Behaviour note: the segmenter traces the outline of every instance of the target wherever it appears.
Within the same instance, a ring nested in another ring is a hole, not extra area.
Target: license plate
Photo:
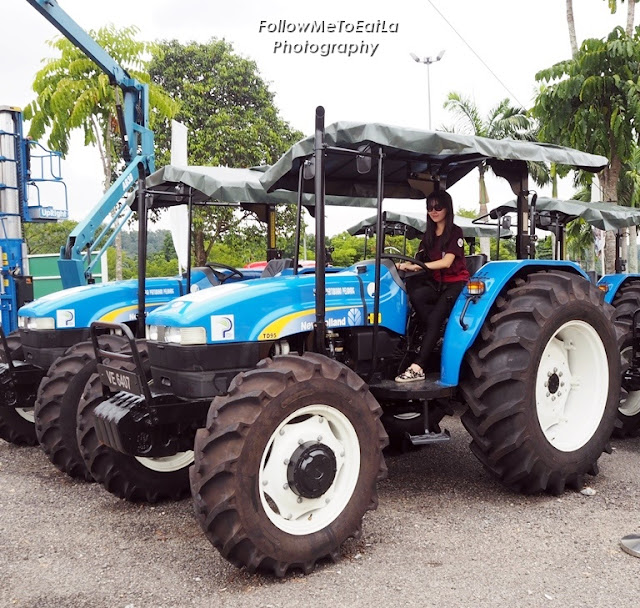
[[[139,376],[135,373],[120,369],[109,367],[98,363],[98,370],[102,383],[109,387],[114,392],[124,391],[138,395],[143,395]]]

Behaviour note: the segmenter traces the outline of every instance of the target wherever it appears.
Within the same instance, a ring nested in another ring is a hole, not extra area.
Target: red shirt
[[[464,241],[462,229],[454,224],[448,242],[441,243],[442,237],[436,236],[434,244],[427,252],[430,261],[435,261],[444,258],[447,253],[451,253],[455,256],[452,264],[449,268],[438,270],[433,270],[434,279],[439,282],[448,283],[466,281],[471,277],[466,267],[464,249]],[[425,246],[424,239],[421,244],[420,248],[421,252]]]

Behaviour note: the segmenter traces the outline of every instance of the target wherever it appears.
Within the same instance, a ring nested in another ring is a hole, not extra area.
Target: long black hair
[[[452,231],[454,219],[454,215],[452,198],[450,194],[443,190],[437,190],[428,195],[426,200],[427,210],[427,224],[424,239],[423,241],[428,252],[433,247],[437,239],[444,244],[448,243]],[[441,237],[436,237],[436,224],[431,218],[428,212],[428,207],[430,203],[437,203],[443,206],[447,211],[445,218],[445,228]]]

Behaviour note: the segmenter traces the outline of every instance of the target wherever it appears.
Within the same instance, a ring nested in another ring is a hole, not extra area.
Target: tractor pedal
[[[447,442],[451,439],[451,434],[447,429],[439,433],[431,432],[419,435],[413,435],[407,434],[407,438],[408,438],[412,445],[418,446],[419,445],[423,445]]]

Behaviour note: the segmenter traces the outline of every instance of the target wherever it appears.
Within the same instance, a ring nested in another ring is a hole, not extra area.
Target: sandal
[[[424,380],[425,376],[424,370],[416,371],[410,367],[395,378],[395,381],[400,383]]]

